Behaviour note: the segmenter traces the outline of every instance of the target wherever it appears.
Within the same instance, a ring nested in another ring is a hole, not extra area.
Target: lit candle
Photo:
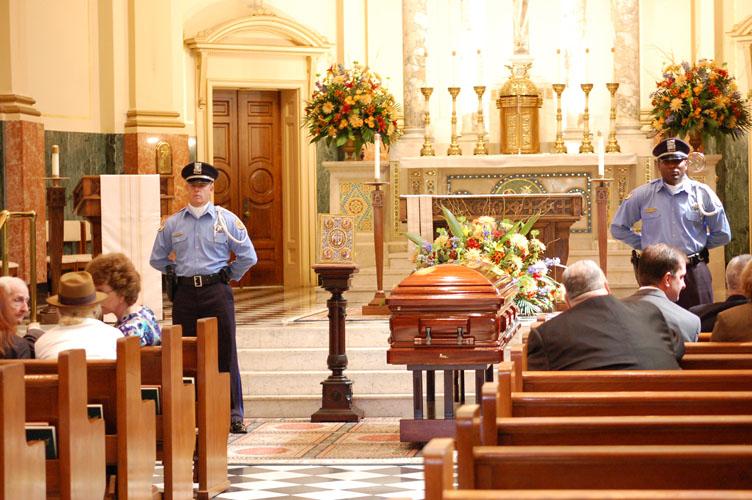
[[[560,48],[556,50],[557,56],[557,69],[556,82],[554,83],[561,83],[562,81],[562,65],[561,50]]]
[[[51,170],[53,177],[60,177],[59,154],[59,145],[52,145]]]
[[[611,54],[611,71],[610,76],[611,80],[607,83],[615,83],[617,82],[616,77],[616,72],[615,65],[616,67],[615,58],[615,48],[613,47],[612,46],[610,56]]]
[[[484,78],[484,66],[482,53],[480,47],[477,50],[477,84],[479,85],[483,84]]]
[[[605,152],[604,139],[599,130],[598,135],[597,147],[598,161],[598,177],[603,178],[605,175]]]
[[[374,143],[375,149],[374,172],[375,181],[379,182],[380,178],[380,156],[381,138],[379,133],[375,133],[375,139]]]
[[[450,84],[450,86],[457,86],[457,83],[459,79],[458,74],[459,76],[458,70],[457,55],[456,51],[452,51],[452,80]]]

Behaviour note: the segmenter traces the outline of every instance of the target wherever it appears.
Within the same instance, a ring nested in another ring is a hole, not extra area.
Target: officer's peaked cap
[[[683,160],[687,158],[691,148],[690,148],[689,144],[678,138],[672,138],[664,140],[654,147],[652,153],[654,157],[659,160]]]
[[[184,166],[181,172],[182,177],[189,183],[196,182],[212,182],[216,180],[218,176],[218,170],[209,163],[197,161],[188,164]]]

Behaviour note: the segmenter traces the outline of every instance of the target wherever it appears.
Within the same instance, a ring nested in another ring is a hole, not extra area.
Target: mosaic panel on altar
[[[340,192],[340,213],[354,218],[356,231],[373,231],[373,226],[371,199],[371,192],[375,188],[360,182],[342,182],[339,184]]]

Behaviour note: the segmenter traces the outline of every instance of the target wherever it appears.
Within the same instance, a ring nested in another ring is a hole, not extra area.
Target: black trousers
[[[694,265],[687,264],[687,273],[685,278],[686,288],[680,294],[677,304],[687,309],[695,305],[712,303],[714,302],[712,282],[712,276],[705,262],[699,262]]]
[[[218,365],[220,372],[230,372],[231,421],[242,421],[244,416],[243,395],[237,355],[235,314],[234,299],[231,286],[220,282],[214,284],[198,288],[191,286],[179,285],[173,298],[173,324],[178,324],[182,326],[183,336],[196,337],[196,323],[198,319],[209,317],[218,317]]]

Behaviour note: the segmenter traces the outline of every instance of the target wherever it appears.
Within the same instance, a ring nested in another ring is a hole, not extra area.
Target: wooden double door
[[[240,286],[283,285],[282,173],[280,91],[215,90],[213,97],[213,164],[219,171],[219,177],[215,183],[214,202],[239,216],[247,228],[258,256],[258,262],[240,282]]]

